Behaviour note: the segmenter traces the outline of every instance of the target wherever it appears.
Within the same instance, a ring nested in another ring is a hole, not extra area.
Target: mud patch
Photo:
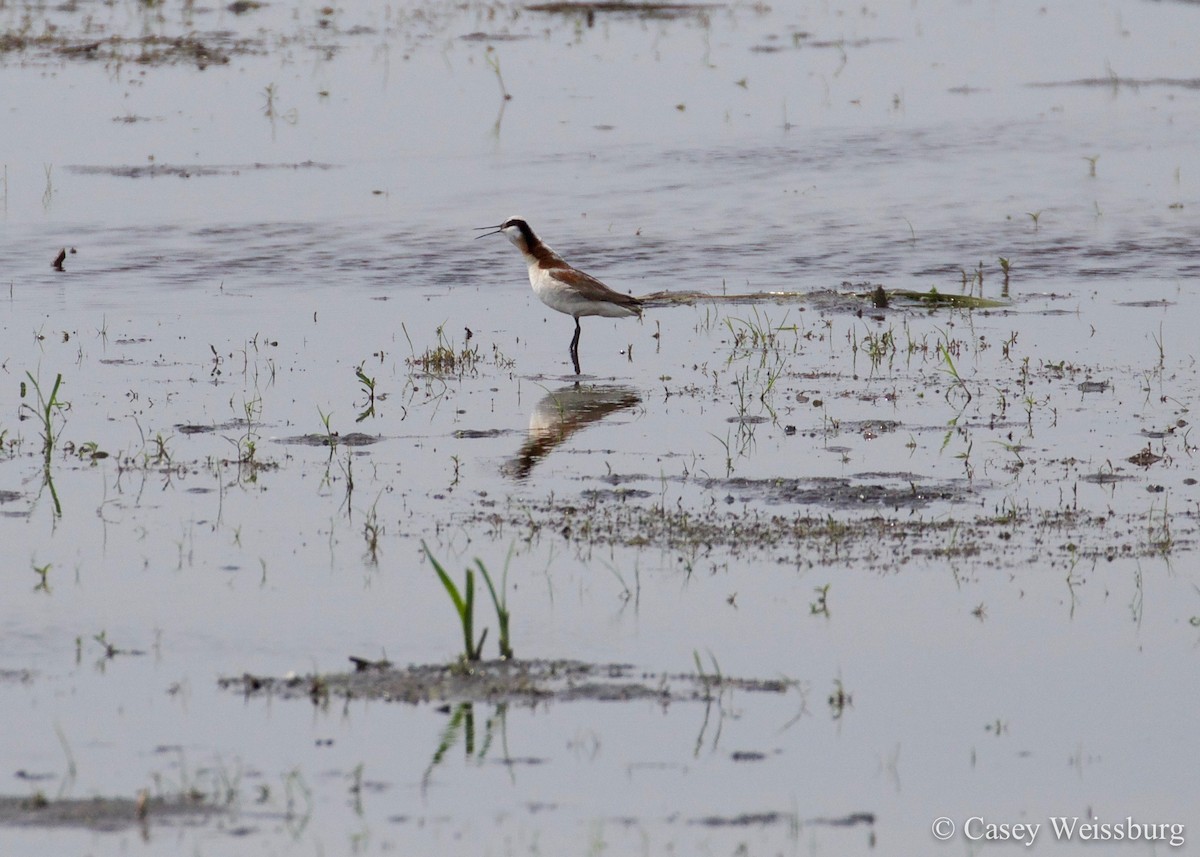
[[[791,813],[771,812],[763,813],[749,813],[733,816],[708,816],[690,820],[689,824],[711,827],[753,827],[786,824],[793,826],[828,826],[835,827],[874,826],[876,818],[873,812],[856,812],[845,816],[829,818],[821,817],[804,820]]]
[[[843,51],[849,48],[860,48],[880,44],[886,44],[896,42],[895,38],[864,38],[849,40],[841,39],[831,40],[827,39],[819,40],[812,40],[809,33],[798,32],[793,34],[790,43],[773,42],[754,45],[749,48],[750,52],[770,54],[792,50],[813,49],[835,49]]]
[[[490,33],[479,31],[466,34],[458,37],[460,40],[470,42],[497,42],[520,41],[532,38],[532,36],[520,34]]]
[[[822,289],[808,292],[794,291],[763,291],[728,294],[721,294],[690,290],[663,291],[653,292],[639,297],[645,307],[658,307],[712,303],[717,304],[806,303],[818,309],[861,311],[864,304],[883,309],[898,301],[904,305],[931,308],[977,309],[981,310],[1009,308],[1011,302],[983,298],[975,295],[940,292],[935,288],[923,292],[906,289],[886,289],[879,284],[843,282],[840,289]]]
[[[232,420],[217,424],[175,424],[174,429],[184,435],[201,434],[235,430],[244,431],[248,430],[245,421]]]
[[[636,502],[648,493],[625,489],[585,491],[578,502],[551,499],[533,504],[514,502],[473,512],[472,522],[489,526],[492,532],[528,540],[563,539],[584,557],[600,546],[650,547],[677,552],[690,566],[720,551],[737,558],[766,557],[779,564],[807,568],[833,564],[895,571],[918,559],[966,559],[991,567],[1018,561],[1034,544],[1052,564],[1056,555],[1069,562],[1077,558],[1149,557],[1192,548],[1198,536],[1193,516],[1175,520],[1169,542],[1147,530],[1145,517],[1138,514],[1098,515],[1069,507],[1017,513],[1010,508],[963,515],[951,514],[932,502],[970,498],[970,488],[927,486],[889,486],[834,478],[819,480],[712,480],[716,503],[702,510]],[[825,513],[765,512],[757,504],[837,502],[842,510],[858,508],[866,515],[839,517]],[[1105,485],[1134,477],[1108,472],[1079,476],[1080,481]]]
[[[509,434],[516,433],[512,430],[494,429],[461,429],[454,432],[454,437],[461,439],[479,439],[494,438]]]
[[[1116,89],[1127,88],[1136,90],[1145,87],[1161,87],[1191,89],[1200,89],[1200,78],[1124,78],[1113,75],[1108,77],[1088,78],[1067,81],[1035,82],[1026,85],[1035,88],[1050,88],[1067,87],[1108,88]]]
[[[903,508],[913,510],[924,507],[935,501],[962,502],[975,499],[979,485],[971,486],[965,482],[923,483],[921,477],[902,474],[894,478],[901,484],[890,485],[875,481],[867,482],[852,478],[785,479],[779,478],[755,480],[737,478],[711,481],[704,484],[706,490],[724,492],[738,500],[760,499],[769,504],[782,503],[825,506],[841,510],[877,507],[895,510]]]
[[[412,704],[477,702],[530,704],[571,701],[620,702],[647,700],[662,703],[711,700],[727,690],[773,693],[786,693],[795,683],[780,679],[742,679],[716,675],[662,674],[641,671],[624,664],[600,665],[568,660],[512,660],[459,664],[412,666],[405,669],[381,668],[336,674],[277,677],[246,675],[219,679],[219,687],[252,696],[308,700],[319,704],[331,698],[379,700]]]
[[[319,434],[315,433],[278,439],[278,443],[318,447],[323,446],[337,446],[356,447],[367,446],[380,442],[383,438],[359,432],[352,432],[345,434]]]
[[[586,17],[590,26],[597,14],[628,16],[650,19],[671,19],[683,17],[702,15],[719,8],[723,8],[723,4],[707,3],[674,3],[640,2],[587,2],[559,2],[532,4],[524,7],[527,11],[567,15],[581,15]]]
[[[193,178],[216,176],[236,176],[244,173],[277,170],[326,170],[335,169],[336,165],[311,161],[293,163],[256,163],[236,165],[183,165],[161,164],[131,165],[69,165],[65,168],[70,172],[83,175],[104,175],[134,179],[162,177]]]
[[[93,61],[111,64],[132,63],[147,65],[166,65],[191,64],[202,70],[211,65],[227,65],[233,55],[265,54],[265,49],[260,40],[239,38],[228,32],[194,33],[179,36],[147,35],[135,37],[113,36],[101,39],[80,39],[72,36],[32,35],[10,31],[0,35],[0,55],[17,54],[25,60],[42,61],[57,59]]]
[[[39,795],[22,797],[0,796],[0,827],[78,828],[100,832],[117,832],[139,827],[158,826],[188,826],[205,823],[215,815],[223,813],[221,809],[205,802],[184,797],[168,798],[128,798],[48,799]]]
[[[668,482],[697,485],[726,505],[741,502],[759,501],[771,504],[792,504],[821,506],[839,510],[850,510],[871,507],[917,509],[935,502],[978,502],[979,492],[988,485],[980,481],[954,480],[933,483],[916,473],[866,473],[848,477],[787,478],[781,477],[758,479],[736,477],[692,480],[684,477],[667,478]],[[653,492],[624,486],[641,482],[662,484],[663,478],[640,474],[613,474],[600,480],[614,486],[615,490],[586,489],[581,494],[587,500],[626,499],[653,496]],[[861,430],[887,430],[886,421],[869,421],[862,424]]]

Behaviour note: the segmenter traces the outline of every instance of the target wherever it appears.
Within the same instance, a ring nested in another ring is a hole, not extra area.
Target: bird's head
[[[524,219],[517,216],[511,216],[497,226],[481,227],[480,230],[491,230],[483,232],[478,238],[496,234],[503,234],[516,246],[525,253],[529,253],[531,249],[538,241],[537,237]]]

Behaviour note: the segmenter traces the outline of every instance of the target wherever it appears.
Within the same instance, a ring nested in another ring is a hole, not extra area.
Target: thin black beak
[[[485,230],[494,230],[490,232],[485,232],[482,235],[476,236],[476,239],[488,236],[494,234],[502,234],[504,230],[499,226],[490,226],[486,227],[480,227],[476,228],[476,231]]]

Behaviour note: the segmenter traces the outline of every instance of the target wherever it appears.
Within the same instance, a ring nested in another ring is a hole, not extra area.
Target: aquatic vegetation
[[[444,332],[444,325],[439,325],[436,330],[437,343],[418,356],[415,352],[405,361],[412,367],[430,375],[463,377],[476,374],[481,361],[478,347],[470,344],[470,335],[461,348],[456,348]],[[401,325],[407,338],[408,331]],[[410,350],[413,344],[409,339]]]
[[[63,446],[64,453],[70,455],[74,455],[82,460],[86,460],[94,464],[99,461],[109,457],[109,453],[101,449],[97,441],[89,441],[78,444],[68,441]]]
[[[50,562],[40,566],[33,562],[32,569],[38,575],[39,583],[34,587],[34,591],[40,591],[48,593],[51,591],[49,585],[48,578],[52,565]]]
[[[375,502],[366,513],[363,525],[363,535],[366,546],[364,561],[369,567],[378,567],[379,561],[380,547],[379,543],[380,537],[384,535],[384,526],[379,522],[377,506],[378,506],[378,497]]]
[[[1003,275],[1002,295],[1007,296],[1009,288],[1010,282],[1011,263],[1009,259],[1005,257],[999,257],[998,261]]]
[[[935,288],[931,288],[926,292],[903,289],[890,290],[888,294],[893,298],[904,298],[929,307],[944,307],[964,309],[992,309],[1007,306],[1007,302],[979,297],[969,294],[951,294],[940,292]]]
[[[356,377],[360,384],[362,392],[366,397],[366,402],[356,418],[356,423],[361,423],[367,418],[375,415],[376,393],[376,379],[365,374],[364,369],[365,361],[357,366],[355,370]]]
[[[952,344],[943,332],[943,341],[937,344],[937,352],[944,365],[943,369],[952,378],[954,383],[951,388],[947,390],[946,395],[947,401],[952,390],[959,389],[965,394],[967,403],[969,403],[973,397],[965,381],[960,375],[951,355]]]
[[[828,605],[828,595],[831,584],[828,583],[814,588],[817,597],[814,602],[810,602],[809,606],[811,615],[821,615],[827,618],[831,616]]]
[[[147,461],[156,464],[170,464],[172,457],[170,452],[167,447],[167,442],[170,438],[164,438],[161,432],[158,432],[152,440],[154,444],[154,449],[152,453],[147,453]]]
[[[851,338],[851,352],[856,355],[861,350],[868,358],[873,370],[878,369],[885,359],[891,360],[898,351],[893,328],[883,331],[867,330],[860,341],[856,332],[853,328],[847,333]]]
[[[486,63],[496,76],[503,102],[511,100],[512,96],[508,91],[506,87],[501,73],[499,57],[493,46],[489,45],[485,50],[484,58]]]
[[[21,413],[28,411],[40,424],[45,462],[48,466],[61,429],[55,425],[55,418],[69,408],[69,404],[59,401],[58,395],[62,382],[62,373],[57,374],[48,396],[44,392],[38,379],[31,373],[27,371],[26,376],[35,393],[37,401],[36,406],[25,403],[21,404]],[[21,382],[21,396],[24,397],[26,392],[26,384]]]
[[[798,325],[786,325],[787,313],[777,326],[766,313],[760,314],[757,307],[753,307],[752,317],[748,318],[727,317],[724,322],[731,335],[734,355],[742,354],[759,353],[764,359],[772,351],[778,350],[781,346],[779,335],[785,332],[799,333]],[[795,344],[792,350],[796,350]]]
[[[473,627],[474,619],[474,574],[469,567],[466,572],[464,589],[461,593],[439,562],[435,559],[427,546],[423,543],[422,547],[452,602],[461,624],[464,642],[463,659],[467,661],[477,661],[481,659],[481,653],[487,630],[480,636],[478,643],[474,641]]]
[[[834,720],[840,719],[844,714],[846,709],[853,706],[853,698],[851,694],[847,693],[841,678],[838,677],[834,679],[834,689],[827,700]]]
[[[326,414],[318,405],[317,410],[324,430],[324,434],[321,439],[322,443],[329,446],[332,451],[337,445],[340,439],[339,432],[332,429],[331,424],[332,412]]]
[[[481,661],[483,645],[489,629],[484,629],[477,642],[474,637],[475,571],[469,567],[465,570],[464,586],[461,591],[423,541],[422,548],[451,600],[460,621],[464,644],[462,659],[469,662]],[[514,655],[509,636],[509,622],[511,615],[507,608],[506,595],[507,565],[501,585],[501,595],[497,594],[492,578],[481,560],[476,558],[475,565],[486,583],[496,611],[499,625],[499,651],[501,660],[511,659]]]
[[[499,638],[498,645],[500,658],[506,660],[514,657],[514,653],[510,643],[509,628],[510,612],[507,607],[507,573],[508,565],[506,561],[505,569],[501,582],[501,593],[499,598],[491,577],[481,560],[476,559],[476,564],[488,588],[497,616],[499,628]]]
[[[240,424],[244,429],[243,433],[235,438],[226,438],[237,450],[237,463],[249,466],[253,474],[259,434],[255,426],[256,421],[261,417],[263,404],[261,397],[256,397],[248,399],[243,398],[242,407],[243,419]]]

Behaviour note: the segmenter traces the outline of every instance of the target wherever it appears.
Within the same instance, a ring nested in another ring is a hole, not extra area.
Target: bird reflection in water
[[[529,435],[516,456],[503,467],[506,474],[519,480],[527,477],[535,465],[577,431],[614,413],[640,405],[641,397],[634,388],[619,385],[587,386],[575,383],[550,392],[538,402],[530,416]]]

